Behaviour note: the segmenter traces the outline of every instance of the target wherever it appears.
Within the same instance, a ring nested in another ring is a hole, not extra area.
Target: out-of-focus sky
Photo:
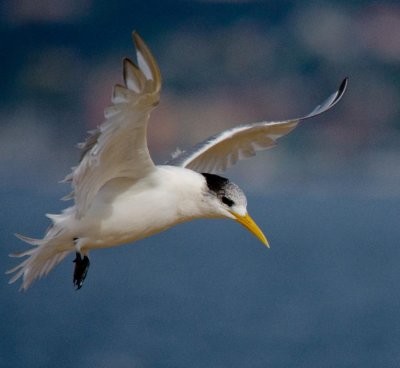
[[[75,293],[70,282],[72,267],[69,260],[23,295],[0,278],[0,367],[205,367],[398,367],[400,362],[399,290],[398,212],[400,200],[400,3],[396,1],[291,1],[287,0],[253,1],[113,1],[13,0],[0,2],[1,80],[0,117],[0,270],[14,265],[5,255],[24,246],[11,234],[17,232],[40,237],[48,223],[42,214],[59,211],[66,205],[56,199],[70,192],[68,186],[58,184],[80,157],[75,145],[86,138],[86,132],[103,122],[103,109],[109,104],[113,84],[121,82],[122,58],[135,56],[130,33],[137,30],[156,56],[163,76],[161,103],[152,115],[149,130],[149,146],[157,163],[165,162],[178,147],[183,149],[221,130],[246,122],[286,119],[305,115],[336,90],[344,77],[349,76],[349,89],[341,102],[326,114],[305,122],[274,148],[238,165],[225,174],[239,184],[249,196],[249,205],[272,242],[272,250],[267,252],[233,224],[207,222],[187,224],[142,242],[143,246],[106,250],[95,256],[87,283],[79,293]]]
[[[267,190],[290,190],[315,176],[324,180],[325,188],[343,191],[339,183],[344,181],[356,191],[375,196],[399,195],[398,176],[392,169],[398,161],[399,109],[400,13],[400,6],[397,2],[343,1],[189,1],[145,2],[119,1],[108,5],[95,1],[20,1],[3,1],[1,10],[2,76],[3,97],[0,102],[1,145],[0,170],[11,181],[23,180],[27,172],[37,173],[38,179],[47,174],[50,181],[63,174],[74,162],[73,143],[84,139],[86,131],[102,123],[104,107],[109,104],[112,85],[121,81],[121,59],[125,56],[134,57],[130,34],[133,29],[139,31],[158,59],[164,81],[161,105],[152,116],[150,131],[150,145],[155,158],[162,163],[178,146],[184,148],[220,130],[243,122],[284,119],[303,115],[336,89],[343,77],[350,76],[350,88],[344,101],[332,112],[307,124],[286,141],[282,142],[283,147],[252,161],[251,169],[247,163],[240,164],[234,174],[252,175],[251,189],[265,191],[265,182],[269,183]]]

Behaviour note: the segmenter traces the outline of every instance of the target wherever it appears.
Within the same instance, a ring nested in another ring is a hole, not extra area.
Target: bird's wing
[[[296,127],[299,121],[310,118],[323,113],[335,105],[342,97],[347,87],[347,83],[348,79],[346,77],[342,82],[338,90],[322,103],[315,108],[311,113],[301,118],[292,119],[278,122],[263,122],[241,125],[217,134],[194,146],[191,150],[179,152],[168,164],[188,168],[198,172],[213,172],[222,171],[233,165],[239,160],[247,158],[255,155],[257,151],[264,150],[272,147],[276,144],[276,140],[282,136],[287,134]]]
[[[124,177],[135,179],[141,178],[155,168],[149,153],[147,143],[147,124],[151,110],[158,104],[161,85],[161,75],[157,64],[150,51],[138,34],[134,32],[133,37],[136,49],[138,67],[126,57],[123,61],[123,73],[124,85],[115,85],[112,96],[112,105],[105,110],[105,122],[92,132],[86,141],[78,146],[83,150],[79,165],[64,179],[72,183],[73,191],[72,195],[75,200],[78,218],[83,216],[89,207],[99,189],[107,182],[113,178]]]

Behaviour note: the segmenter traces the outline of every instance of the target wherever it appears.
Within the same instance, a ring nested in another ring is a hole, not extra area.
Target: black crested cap
[[[247,204],[246,197],[240,188],[235,184],[230,181],[226,178],[213,174],[205,173],[201,173],[205,177],[207,186],[210,192],[213,192],[219,199],[222,203],[230,207],[238,203],[244,206],[248,205]]]
[[[229,180],[220,176],[214,174],[206,173],[202,173],[206,180],[209,190],[216,193],[217,195],[223,193],[225,187],[228,182],[229,184]]]

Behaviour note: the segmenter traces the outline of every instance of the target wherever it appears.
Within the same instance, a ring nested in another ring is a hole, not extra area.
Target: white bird
[[[267,239],[247,212],[247,200],[242,190],[234,183],[212,173],[226,169],[240,160],[255,155],[256,151],[267,149],[275,145],[275,141],[295,128],[300,121],[325,112],[338,102],[346,91],[347,77],[337,91],[305,117],[276,122],[261,122],[241,125],[215,135],[198,144],[190,150],[181,152],[165,165],[155,165],[148,151],[147,138],[147,124],[151,111],[158,105],[161,86],[161,75],[156,62],[150,51],[138,34],[134,32],[133,39],[136,46],[137,65],[125,57],[123,61],[123,73],[124,85],[116,85],[113,90],[112,105],[105,110],[105,122],[92,132],[85,143],[81,143],[82,154],[80,162],[64,180],[72,183],[73,192],[66,199],[74,199],[74,205],[66,209],[60,214],[47,214],[53,223],[42,239],[34,239],[16,234],[21,239],[35,247],[9,256],[28,258],[6,273],[13,273],[10,284],[22,277],[21,289],[26,290],[34,280],[45,275],[71,252],[76,252],[73,282],[77,290],[81,287],[88,271],[89,263],[88,252],[93,249],[111,247],[145,238],[183,222],[200,218],[227,218],[235,220],[243,225],[268,247]]]

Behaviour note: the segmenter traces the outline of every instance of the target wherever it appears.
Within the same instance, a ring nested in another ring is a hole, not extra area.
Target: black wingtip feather
[[[337,91],[330,96],[323,102],[315,108],[312,112],[305,116],[299,119],[292,119],[295,120],[303,120],[311,118],[322,114],[329,110],[334,106],[341,100],[347,89],[348,81],[348,77],[347,77],[345,78],[344,78],[339,87]]]
[[[346,92],[348,84],[349,77],[345,77],[341,83],[337,92],[337,96],[333,102],[333,104],[337,102],[343,95]]]

